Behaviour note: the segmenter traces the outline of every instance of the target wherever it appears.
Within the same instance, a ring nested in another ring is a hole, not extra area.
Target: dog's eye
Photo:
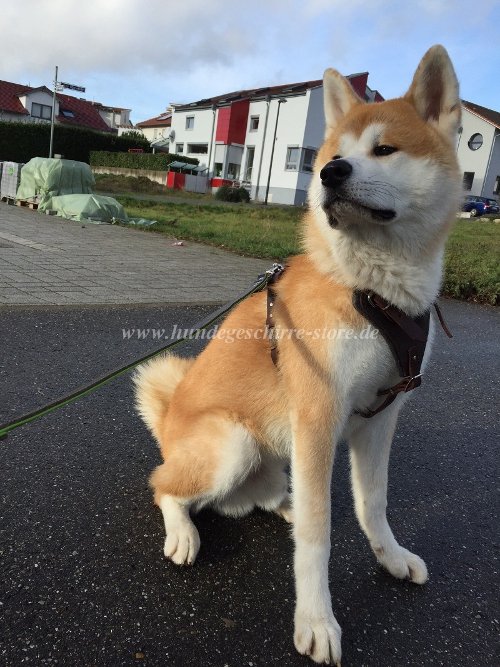
[[[374,148],[373,152],[375,156],[386,156],[391,154],[399,150],[395,147],[386,145],[379,145]]]
[[[340,158],[343,156],[339,155],[336,155],[334,156],[333,156],[332,160],[342,159]]]

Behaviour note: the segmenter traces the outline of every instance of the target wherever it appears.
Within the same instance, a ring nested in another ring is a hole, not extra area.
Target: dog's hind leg
[[[155,495],[155,501],[162,511],[166,530],[164,554],[176,564],[192,564],[196,558],[200,545],[198,532],[190,516],[190,509],[198,509],[209,504],[217,505],[229,497],[260,464],[260,457],[254,437],[241,425],[223,418],[201,418],[190,427],[186,437],[170,440],[161,447],[166,461],[156,468],[149,480]]]
[[[289,478],[285,471],[286,461],[261,451],[259,466],[250,472],[245,480],[228,495],[215,503],[214,508],[222,514],[235,517],[247,514],[257,507],[280,514],[287,521],[291,522],[291,509],[288,491]]]
[[[398,544],[388,523],[386,514],[389,455],[397,419],[398,408],[391,406],[378,415],[370,419],[354,418],[356,422],[352,424],[348,440],[350,449],[352,485],[356,514],[361,527],[368,538],[372,549],[377,559],[394,577],[402,579],[406,578],[415,583],[424,584],[428,577],[426,565],[420,557],[406,550]]]

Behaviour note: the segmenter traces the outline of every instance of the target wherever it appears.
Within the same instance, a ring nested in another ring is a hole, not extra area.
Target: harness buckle
[[[421,381],[422,373],[419,374],[414,376],[408,379],[408,381],[403,391],[408,392],[420,386],[421,385]]]
[[[411,377],[406,377],[402,379],[399,383],[387,389],[379,390],[376,394],[380,396],[389,394],[395,396],[400,393],[406,393],[420,386],[421,382],[422,373]]]
[[[380,309],[381,311],[385,311],[389,309],[390,308],[392,304],[388,302],[387,301],[385,306],[384,306],[377,304],[374,299],[375,293],[373,292],[368,292],[367,295],[368,302],[373,306]]]

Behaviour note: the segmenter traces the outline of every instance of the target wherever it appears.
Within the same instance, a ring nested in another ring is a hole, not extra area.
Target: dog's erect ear
[[[431,123],[445,136],[450,140],[454,140],[460,124],[461,114],[461,102],[459,96],[459,84],[453,66],[446,50],[440,45],[435,45],[429,49],[422,59],[417,69],[410,87],[404,98],[416,108],[420,116],[427,122]]]
[[[335,70],[330,68],[325,71],[323,79],[324,95],[324,106],[326,126],[327,131],[335,126],[344,115],[354,106],[363,102],[355,93],[348,80]]]

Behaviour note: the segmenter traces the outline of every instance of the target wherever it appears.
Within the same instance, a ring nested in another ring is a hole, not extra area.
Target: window
[[[74,118],[75,116],[74,112],[70,110],[64,109],[60,109],[60,114],[61,114],[66,118]]]
[[[468,142],[468,145],[471,150],[477,150],[482,147],[483,141],[483,136],[479,133],[474,133],[470,138]]]
[[[182,154],[184,150],[184,144],[182,143],[178,143],[176,144],[176,148],[175,150],[176,154]]]
[[[288,147],[287,150],[286,159],[285,170],[292,170],[296,171],[298,169],[299,155],[300,152],[299,147]]]
[[[187,147],[187,153],[190,154],[204,154],[208,153],[208,144],[188,144]]]
[[[240,164],[230,163],[228,165],[227,178],[229,179],[236,180],[239,178],[240,170]]]
[[[52,109],[50,106],[36,103],[33,103],[31,109],[31,116],[33,117],[45,119],[50,121],[52,114]]]
[[[250,118],[249,131],[257,131],[259,126],[259,116],[251,116]]]
[[[244,179],[247,181],[251,181],[252,175],[252,171],[254,159],[255,151],[255,147],[247,147],[246,167],[245,171],[245,175]]]
[[[190,130],[194,129],[194,116],[187,116],[186,119],[186,123],[185,128],[186,130]]]
[[[463,184],[464,190],[471,191],[475,173],[476,172],[464,172],[463,180]]]
[[[221,163],[216,162],[215,164],[214,162],[214,173],[216,177],[221,177],[222,173],[223,164]]]
[[[313,172],[313,165],[316,154],[316,151],[313,149],[303,149],[302,154],[302,163],[301,170],[307,172]]]
[[[497,175],[495,182],[495,185],[493,190],[493,194],[500,194],[500,175]]]

